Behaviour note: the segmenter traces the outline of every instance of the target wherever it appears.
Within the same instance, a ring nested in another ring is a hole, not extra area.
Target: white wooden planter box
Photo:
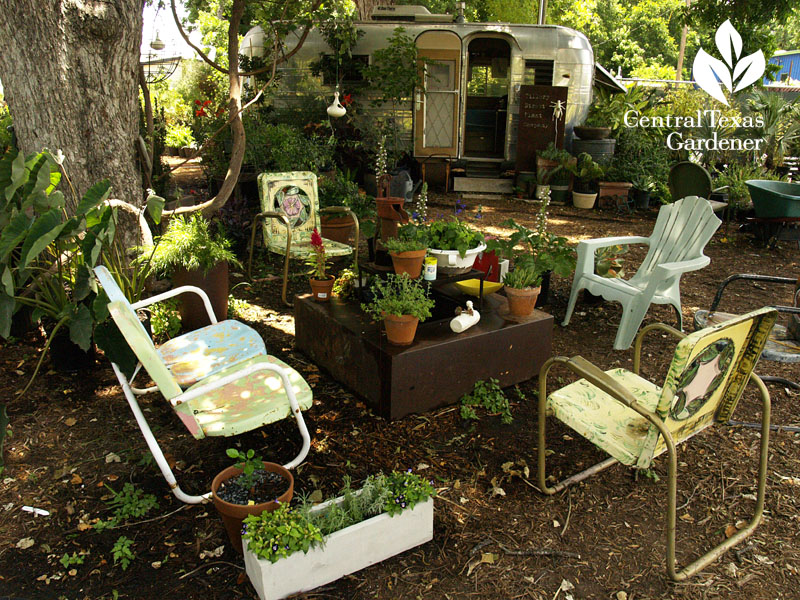
[[[311,590],[431,540],[433,536],[433,497],[393,517],[384,513],[327,536],[322,546],[312,548],[307,554],[297,552],[274,563],[256,557],[249,549],[245,540],[244,555],[246,571],[261,600],[277,600],[299,592]],[[314,508],[314,512],[325,510],[330,503],[326,502]],[[342,501],[339,497],[331,502]]]

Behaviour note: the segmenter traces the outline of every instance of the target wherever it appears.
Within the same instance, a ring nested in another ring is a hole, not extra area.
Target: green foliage
[[[429,247],[442,250],[457,250],[462,258],[466,255],[466,251],[470,249],[475,248],[483,242],[483,234],[470,228],[463,222],[456,219],[436,221],[427,226],[429,241]]]
[[[370,476],[365,480],[360,490],[352,490],[350,477],[345,476],[342,490],[337,499],[328,499],[329,505],[323,510],[312,511],[313,503],[309,498],[305,498],[297,509],[290,508],[288,504],[281,505],[276,511],[248,516],[244,521],[243,540],[247,540],[249,549],[257,556],[273,563],[284,557],[301,550],[306,553],[311,547],[324,543],[324,537],[384,512],[393,516],[436,495],[432,483],[409,471],[403,472],[392,471],[387,477],[381,473]]]
[[[503,222],[499,225],[514,230],[510,237],[506,239],[498,238],[487,240],[487,249],[496,251],[502,258],[507,258],[513,262],[516,268],[521,266],[535,271],[541,274],[549,270],[560,276],[569,276],[574,270],[576,262],[575,250],[569,246],[565,237],[557,236],[546,229],[546,203],[543,202],[538,216],[537,229],[532,230],[510,219]]]
[[[584,152],[577,157],[577,163],[569,167],[576,179],[575,190],[584,193],[591,193],[596,182],[605,175],[605,170],[603,166],[593,160],[589,154]]]
[[[230,250],[230,241],[220,234],[211,235],[208,221],[198,213],[194,213],[189,217],[179,215],[171,220],[167,230],[154,246],[142,249],[142,254],[136,261],[141,265],[149,260],[153,270],[160,273],[168,273],[179,267],[189,270],[199,269],[206,273],[220,262],[227,261],[233,264],[239,264],[235,256]]]
[[[238,481],[242,487],[249,488],[253,487],[255,482],[254,477],[254,473],[258,471],[264,470],[263,460],[260,456],[256,456],[254,450],[250,449],[245,453],[235,448],[228,448],[226,451],[227,456],[238,461],[233,466],[242,470],[242,474],[238,477]]]
[[[333,293],[343,300],[347,300],[355,297],[356,291],[356,283],[358,279],[358,275],[353,269],[345,268],[340,271],[338,276],[335,281],[333,289]]]
[[[173,125],[167,125],[165,144],[172,147],[179,148],[186,146],[191,146],[195,141],[191,128],[187,125],[177,123]]]
[[[151,328],[154,340],[161,342],[168,340],[176,336],[180,330],[181,326],[181,320],[178,308],[180,301],[176,298],[169,299],[155,303],[150,306],[151,314]]]
[[[333,177],[320,177],[318,189],[319,197],[319,204],[320,208],[340,206],[345,206],[351,208],[360,194],[358,184],[348,179],[342,173],[338,173]]]
[[[725,166],[723,170],[713,172],[715,187],[727,186],[728,202],[734,213],[749,207],[751,202],[750,192],[745,182],[752,179],[762,179],[773,180],[780,179],[777,175],[763,167],[749,162],[735,162]]]
[[[410,223],[399,227],[397,236],[384,241],[384,245],[388,251],[396,253],[408,251],[415,251],[427,249],[430,242],[430,237],[428,228],[424,226]]]
[[[13,140],[13,136],[10,129],[13,125],[13,120],[7,105],[1,98],[0,101],[0,153],[4,153],[12,146]]]
[[[618,245],[605,246],[595,251],[595,270],[598,275],[611,278],[618,277],[624,277],[623,262],[622,255],[628,252],[628,245]]]
[[[404,27],[396,27],[386,46],[373,52],[371,65],[364,70],[364,74],[372,86],[380,95],[380,101],[396,104],[407,98],[411,97],[415,89],[423,86],[423,78],[418,68],[417,61],[418,56],[416,44],[411,36],[406,34]]]
[[[534,269],[523,267],[517,267],[506,273],[503,279],[503,284],[508,287],[515,289],[524,289],[534,287],[538,287],[541,283],[541,273]]]
[[[671,197],[668,188],[669,171],[673,163],[672,153],[665,143],[665,138],[658,134],[658,130],[642,130],[638,128],[624,128],[618,135],[616,152],[606,174],[606,178],[610,181],[621,181],[634,183],[637,189],[648,190],[652,188],[659,199],[666,201]]]
[[[133,544],[133,541],[125,536],[120,536],[115,543],[112,549],[112,553],[113,561],[115,565],[119,563],[123,570],[126,570],[131,562],[135,559],[135,554],[131,548]]]
[[[629,111],[644,111],[651,106],[650,100],[644,88],[637,86],[633,86],[628,89],[628,94],[614,93],[604,88],[594,88],[595,94],[586,123],[587,126],[610,127],[615,136],[625,127],[624,116]]]
[[[781,94],[756,89],[746,103],[748,113],[763,119],[764,125],[757,130],[756,135],[765,139],[763,151],[765,155],[765,166],[770,169],[782,164],[784,156],[789,152],[789,148],[800,140],[800,105],[796,99],[789,101]]]
[[[271,512],[266,511],[259,515],[250,515],[245,518],[242,538],[247,541],[249,550],[260,558],[268,560],[273,563],[300,550],[306,554],[313,544],[322,542],[323,538],[320,529],[308,521],[307,517],[297,510],[292,509],[288,504],[282,504],[275,510]]]
[[[143,517],[151,510],[159,506],[157,499],[154,495],[145,493],[131,483],[125,483],[121,491],[117,492],[107,484],[106,485],[113,497],[106,501],[107,507],[113,511],[113,515],[106,522],[98,521],[94,528],[99,530],[115,527],[131,519]]]
[[[59,560],[59,561],[66,570],[71,566],[76,565],[82,565],[84,562],[84,557],[73,552],[71,556],[66,552]]]
[[[231,293],[228,298],[228,306],[227,317],[230,319],[235,319],[242,320],[245,311],[251,308],[251,306],[246,300],[235,298]]]
[[[537,156],[543,159],[565,164],[569,162],[572,157],[566,150],[557,148],[554,142],[550,142],[548,146],[543,150],[537,153]]]
[[[498,380],[490,377],[488,381],[479,380],[475,383],[472,393],[462,396],[460,413],[463,420],[478,420],[479,417],[476,411],[476,407],[485,409],[490,414],[499,414],[504,424],[510,424],[513,420],[511,413],[508,399],[499,386]]]
[[[361,304],[362,309],[376,320],[383,319],[384,313],[396,316],[412,315],[422,321],[430,317],[434,302],[429,296],[428,289],[416,281],[409,278],[408,274],[388,274],[385,280],[376,279],[372,285],[371,290],[376,298],[368,304]]]

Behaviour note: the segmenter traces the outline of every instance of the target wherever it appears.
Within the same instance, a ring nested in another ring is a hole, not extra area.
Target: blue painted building
[[[784,81],[789,78],[800,82],[800,50],[790,50],[788,51],[778,51],[769,61],[769,63],[778,65],[780,69],[774,77],[773,81],[779,82]],[[772,82],[765,77],[764,84],[768,84]]]

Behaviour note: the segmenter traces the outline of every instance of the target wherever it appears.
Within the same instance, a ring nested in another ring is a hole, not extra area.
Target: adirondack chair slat
[[[644,238],[649,245],[648,253],[636,273],[627,281],[619,279],[601,277],[595,273],[594,252],[597,248],[615,244],[626,244],[626,238],[612,238],[608,241],[598,240],[580,241],[578,247],[578,260],[563,326],[568,325],[575,307],[580,290],[585,289],[610,301],[619,301],[622,305],[623,311],[614,344],[614,349],[621,350],[629,348],[651,303],[670,304],[676,309],[681,330],[682,320],[679,283],[682,273],[705,267],[710,261],[702,252],[721,222],[715,215],[707,200],[695,197],[687,197],[673,204],[662,207],[650,238]],[[672,270],[658,269],[663,265],[672,265],[678,267]],[[639,243],[643,238],[630,238],[632,243]]]

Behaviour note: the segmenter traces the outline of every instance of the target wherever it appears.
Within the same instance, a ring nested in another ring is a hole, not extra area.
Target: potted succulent
[[[431,540],[433,536],[433,510],[435,491],[431,483],[408,471],[374,475],[367,478],[360,489],[353,490],[347,477],[341,495],[315,506],[307,499],[294,508],[284,504],[277,511],[246,517],[244,524],[244,556],[246,572],[261,600],[273,600],[316,588]]]
[[[211,490],[213,503],[221,516],[232,545],[238,553],[242,554],[242,521],[249,515],[255,515],[276,510],[280,506],[289,502],[292,498],[294,481],[291,473],[280,465],[264,461],[251,449],[244,453],[237,449],[229,448],[226,453],[229,457],[237,460],[236,464],[221,471],[213,480]]]
[[[239,264],[230,248],[231,242],[220,233],[210,234],[209,222],[198,212],[189,217],[177,216],[171,220],[166,231],[157,241],[154,247],[144,247],[137,262],[144,263],[149,261],[153,272],[171,274],[173,286],[193,285],[207,292],[217,320],[225,320],[227,316],[229,290],[228,273],[229,264]],[[182,325],[189,331],[210,324],[203,301],[194,294],[182,294],[180,309]]]
[[[647,210],[649,208],[650,196],[655,184],[652,173],[646,165],[640,165],[638,171],[632,178],[633,194],[635,205],[637,209]]]
[[[389,343],[402,346],[409,345],[413,342],[418,324],[430,317],[434,302],[429,298],[427,289],[406,274],[388,274],[385,280],[376,279],[372,285],[371,290],[374,296],[371,302],[362,304],[362,309],[376,320],[383,320]]]
[[[321,236],[315,227],[310,237],[310,241],[312,252],[307,259],[307,266],[311,267],[309,281],[314,299],[318,302],[326,302],[330,300],[335,279],[333,275],[327,274],[328,261],[326,255],[324,243]]]
[[[508,301],[509,312],[512,316],[523,317],[530,315],[534,308],[541,290],[541,282],[542,278],[541,268],[527,262],[524,266],[519,266],[506,274],[503,279],[505,294]]]
[[[385,241],[384,245],[392,260],[395,273],[399,274],[406,273],[413,279],[419,278],[421,272],[423,261],[427,253],[428,241],[427,228],[408,223],[398,228],[398,236]]]
[[[587,209],[593,208],[597,197],[596,185],[598,180],[603,177],[604,171],[603,166],[594,161],[588,153],[581,153],[577,158],[577,163],[572,168],[576,179],[575,186],[573,193],[573,204],[576,208]]]
[[[467,273],[473,266],[478,254],[487,248],[483,241],[483,235],[479,232],[472,229],[458,219],[435,221],[428,227],[429,243],[429,253],[437,258],[437,271],[446,276]]]

